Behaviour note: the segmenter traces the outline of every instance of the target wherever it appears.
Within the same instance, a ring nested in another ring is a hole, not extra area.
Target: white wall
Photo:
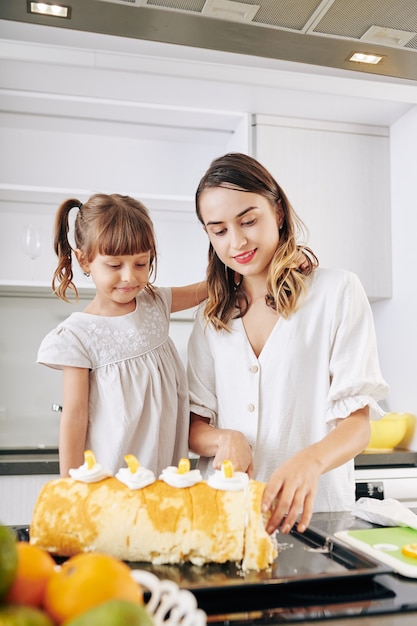
[[[384,375],[391,388],[386,407],[389,411],[417,413],[417,281],[416,277],[417,263],[417,157],[416,153],[417,137],[417,105],[391,126],[391,169],[392,247],[393,296],[390,300],[374,303],[373,308],[378,339],[381,365]],[[410,446],[417,451],[417,432]],[[381,250],[381,255],[385,254],[385,250]]]

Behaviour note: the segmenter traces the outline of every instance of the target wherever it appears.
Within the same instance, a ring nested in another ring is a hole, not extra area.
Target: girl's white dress
[[[335,421],[369,404],[371,419],[377,419],[384,413],[376,403],[388,395],[388,387],[380,373],[372,312],[363,288],[357,276],[344,270],[329,270],[318,268],[309,279],[307,296],[299,310],[288,320],[279,318],[260,355],[256,357],[247,338],[241,318],[230,323],[231,332],[217,331],[204,323],[201,306],[189,341],[188,372],[191,412],[209,418],[214,426],[238,430],[245,434],[253,450],[255,475],[258,480],[267,481],[278,466],[296,452],[321,439],[335,426]],[[347,510],[355,503],[354,466],[353,460],[321,476],[315,503],[315,511]],[[199,467],[206,477],[212,470],[212,458],[199,460]]]
[[[166,466],[179,463],[180,458],[188,455],[189,403],[185,369],[173,342],[169,336],[169,327],[172,293],[170,288],[155,288],[155,299],[143,289],[136,298],[136,311],[123,316],[105,317],[76,311],[44,338],[38,351],[37,362],[58,369],[68,366],[90,369],[89,421],[86,446],[93,451],[98,462],[113,473],[125,466],[124,455],[135,454],[141,465],[154,471],[157,477]]]

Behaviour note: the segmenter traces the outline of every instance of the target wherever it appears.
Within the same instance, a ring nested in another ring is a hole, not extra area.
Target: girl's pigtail
[[[53,276],[52,285],[53,292],[62,300],[69,302],[66,293],[68,289],[72,289],[75,293],[76,298],[78,301],[78,291],[73,281],[72,258],[72,248],[68,239],[69,227],[69,212],[75,207],[80,208],[82,205],[80,201],[75,199],[68,199],[62,203],[58,209],[55,220],[54,229],[54,249],[58,259],[58,264]]]

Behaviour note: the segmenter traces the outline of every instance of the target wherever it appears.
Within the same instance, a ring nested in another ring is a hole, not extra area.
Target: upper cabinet
[[[308,244],[316,253],[322,266],[346,268],[358,274],[371,301],[392,296],[391,272],[391,230],[390,207],[389,130],[383,127],[258,115],[253,118],[253,148],[255,157],[268,168],[286,193],[295,210],[307,227],[309,234]]]
[[[33,57],[30,62],[9,58],[4,61],[5,68],[1,93],[0,120],[0,291],[32,288],[49,288],[56,265],[56,258],[52,246],[54,216],[59,205],[69,197],[85,202],[92,193],[117,193],[134,196],[148,206],[155,228],[158,247],[158,285],[176,286],[202,280],[205,276],[208,246],[207,238],[195,214],[194,193],[200,178],[213,158],[225,152],[236,149],[247,151],[249,143],[249,116],[243,113],[208,109],[193,103],[177,104],[170,93],[185,91],[189,83],[176,83],[169,77],[160,80],[161,94],[158,101],[152,101],[152,75],[148,72],[128,71],[126,64],[133,59],[125,55],[117,65],[118,56],[107,55],[101,66],[97,56],[84,50],[31,46]],[[83,290],[91,290],[92,284],[82,274],[74,262],[76,284]],[[29,229],[40,237],[39,250],[33,252],[33,245],[23,244]],[[20,54],[27,56],[28,52],[23,45]]]
[[[158,285],[179,285],[200,280],[205,276],[208,241],[195,215],[194,194],[199,181],[213,158],[230,151],[251,152],[273,172],[311,232],[309,243],[319,256],[322,265],[342,266],[357,272],[371,299],[391,296],[389,140],[387,127],[339,122],[341,95],[328,93],[336,87],[327,84],[323,92],[317,92],[324,79],[304,75],[297,89],[286,73],[258,67],[256,59],[229,58],[227,62],[181,58],[179,48],[162,56],[141,52],[130,53],[129,41],[108,38],[86,42],[81,33],[73,33],[77,41],[64,45],[68,34],[61,33],[63,44],[0,41],[2,67],[0,106],[0,286],[27,285],[49,288],[56,263],[52,245],[52,231],[55,212],[61,201],[73,196],[83,202],[94,192],[129,194],[143,201],[148,207],[155,225],[158,244]],[[368,98],[349,98],[349,119],[370,119],[378,120],[387,105],[386,100],[369,100],[369,87],[361,80],[361,89]],[[35,259],[21,243],[30,225],[40,234],[40,250]],[[85,291],[92,287],[77,268],[76,283]],[[313,120],[304,119],[306,109]]]

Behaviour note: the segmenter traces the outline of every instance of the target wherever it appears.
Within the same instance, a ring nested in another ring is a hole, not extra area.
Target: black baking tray
[[[258,572],[243,572],[233,563],[221,564],[210,564],[200,567],[191,564],[173,565],[154,565],[146,563],[130,564],[132,568],[145,569],[164,579],[172,580],[181,588],[189,589],[196,597],[199,606],[209,615],[250,611],[291,607],[300,607],[385,599],[395,597],[394,593],[378,583],[377,576],[392,573],[392,569],[341,543],[317,529],[310,527],[302,534],[294,530],[288,535],[277,534],[278,556],[269,570]]]
[[[392,573],[392,569],[349,547],[318,529],[310,527],[303,533],[298,533],[295,528],[288,536],[277,533],[278,556],[269,570],[242,572],[235,563],[197,565],[187,563],[179,565],[156,565],[148,563],[129,563],[131,568],[150,571],[161,579],[172,580],[181,588],[188,589],[195,595],[198,604],[208,615],[231,614],[238,612],[293,607],[319,606],[375,600],[383,600],[396,596],[393,592],[378,583],[377,576]],[[25,527],[14,527],[19,539],[25,541],[29,540],[29,529]]]

